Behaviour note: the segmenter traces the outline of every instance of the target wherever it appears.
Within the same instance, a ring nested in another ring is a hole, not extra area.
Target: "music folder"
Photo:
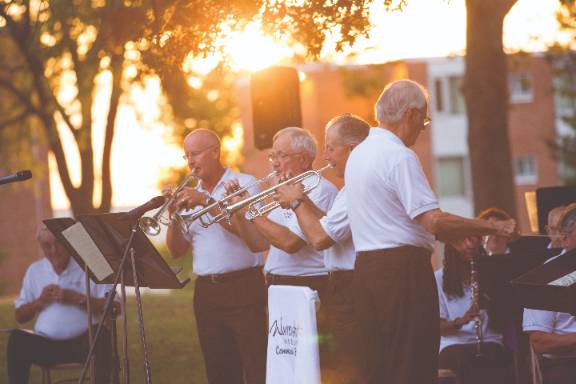
[[[114,284],[115,273],[119,268],[124,250],[130,236],[134,221],[125,213],[105,213],[107,214],[79,215],[76,220],[69,218],[57,218],[42,220],[46,226],[66,248],[83,269],[87,265],[90,277],[94,282],[101,284]],[[164,260],[143,232],[138,227],[132,243],[135,253],[136,269],[139,286],[155,289],[178,289],[184,287],[190,279],[180,281],[173,270]],[[124,269],[124,281],[126,286],[134,286],[131,259],[127,258]]]
[[[576,316],[576,249],[559,256],[541,265],[514,279],[511,283],[520,302],[524,307],[551,311],[569,313]]]

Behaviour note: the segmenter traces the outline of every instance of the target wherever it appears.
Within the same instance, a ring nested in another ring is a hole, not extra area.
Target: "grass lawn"
[[[206,383],[203,360],[196,333],[195,319],[193,313],[192,299],[193,291],[193,281],[184,289],[167,294],[157,295],[147,294],[143,296],[143,309],[146,334],[150,354],[152,381],[158,383],[169,383],[173,384],[184,383]],[[130,366],[131,382],[138,383],[145,382],[144,375],[143,356],[139,340],[136,302],[134,297],[128,297],[128,339]],[[14,317],[13,297],[0,298],[0,328],[17,327]],[[0,332],[0,383],[7,382],[6,363],[6,346],[8,335]],[[39,367],[32,367],[30,383],[40,383],[41,379]],[[189,256],[183,260],[171,261],[170,264],[187,266],[191,264]],[[70,377],[71,372],[59,374],[54,374],[53,380],[59,378]],[[118,337],[121,338],[122,317],[117,320]],[[119,338],[118,343],[119,353],[122,354],[122,342]],[[23,328],[34,328],[31,322]],[[179,276],[184,276],[187,271],[183,271]]]

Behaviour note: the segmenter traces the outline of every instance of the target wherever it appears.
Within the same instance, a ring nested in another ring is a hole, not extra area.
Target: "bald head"
[[[212,131],[204,128],[200,128],[193,131],[186,135],[185,140],[184,138],[184,143],[191,141],[197,144],[205,146],[205,147],[220,146],[221,142],[220,138]]]

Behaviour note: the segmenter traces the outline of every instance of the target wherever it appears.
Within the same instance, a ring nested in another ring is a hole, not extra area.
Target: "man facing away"
[[[367,138],[353,150],[346,165],[345,176],[347,207],[354,245],[357,253],[353,283],[355,302],[367,352],[366,378],[368,383],[435,383],[437,378],[439,339],[439,314],[437,290],[430,260],[435,238],[451,242],[459,249],[458,240],[466,237],[494,234],[511,237],[516,235],[514,222],[496,223],[459,217],[441,211],[436,197],[430,188],[416,155],[410,148],[416,141],[420,133],[430,124],[427,93],[421,85],[409,80],[398,80],[385,87],[375,106],[378,127],[372,128]]]

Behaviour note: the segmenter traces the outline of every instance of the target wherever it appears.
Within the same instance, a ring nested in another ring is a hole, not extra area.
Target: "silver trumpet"
[[[277,175],[275,171],[264,177],[244,186],[220,200],[214,202],[200,209],[188,214],[184,214],[183,212],[175,213],[172,218],[178,222],[183,232],[187,231],[188,225],[199,218],[202,227],[206,228],[225,219],[229,224],[232,212],[227,208],[233,204],[230,203],[232,199],[248,191],[250,188],[268,181]],[[210,213],[216,210],[216,214]]]
[[[151,236],[155,236],[159,234],[161,230],[160,224],[169,225],[172,219],[170,215],[167,216],[165,215],[168,208],[174,201],[177,195],[191,180],[195,178],[195,174],[189,174],[185,179],[176,189],[152,217],[146,216],[141,217],[138,222],[140,229],[145,233]]]
[[[470,278],[470,284],[472,300],[472,304],[478,311],[478,315],[474,319],[474,326],[476,334],[476,356],[478,357],[482,356],[483,332],[482,316],[480,310],[480,291],[479,276],[477,264],[477,257],[475,254],[470,260],[470,269],[471,273]]]
[[[332,163],[325,166],[317,170],[310,170],[302,173],[296,176],[279,183],[259,193],[241,200],[229,205],[224,208],[225,214],[229,217],[237,211],[242,209],[248,207],[248,211],[246,214],[246,219],[250,220],[263,215],[279,207],[280,203],[276,201],[273,201],[267,204],[259,206],[259,204],[274,196],[279,187],[289,184],[299,183],[312,178],[313,182],[310,184],[305,186],[304,191],[306,193],[315,188],[319,185],[321,178],[321,173],[328,169],[333,167]]]

